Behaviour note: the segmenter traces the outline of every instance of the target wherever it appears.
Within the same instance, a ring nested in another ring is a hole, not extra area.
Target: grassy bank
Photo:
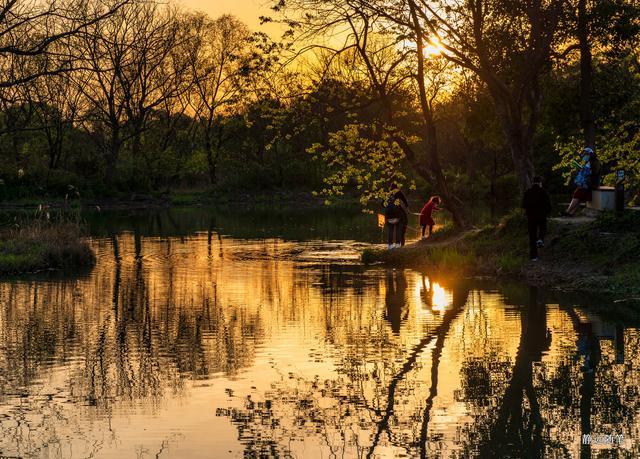
[[[82,237],[80,226],[74,223],[51,223],[35,220],[23,224],[18,227],[2,231],[0,235],[0,274],[10,274],[29,273],[51,269],[73,269],[89,267],[95,265],[95,256],[88,244]]]
[[[402,248],[389,251],[382,249],[366,249],[361,257],[364,263],[380,262],[392,266],[427,268],[467,275],[508,277],[520,279],[535,285],[560,288],[564,290],[609,292],[621,299],[640,297],[640,212],[629,212],[621,219],[609,214],[603,214],[594,221],[579,223],[570,221],[550,220],[546,246],[541,252],[540,262],[531,262],[528,258],[528,243],[525,217],[519,212],[514,212],[506,217],[497,225],[424,243],[420,242]]]

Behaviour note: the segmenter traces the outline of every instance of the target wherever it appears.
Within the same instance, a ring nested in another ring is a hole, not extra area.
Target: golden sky
[[[253,31],[262,30],[274,35],[278,29],[276,25],[260,26],[259,16],[270,16],[272,12],[269,7],[275,2],[267,0],[181,0],[180,3],[188,8],[205,12],[214,17],[224,14],[232,14],[236,16],[246,23]]]

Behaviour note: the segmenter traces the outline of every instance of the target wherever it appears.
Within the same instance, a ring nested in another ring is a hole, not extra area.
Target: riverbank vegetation
[[[273,15],[261,21],[280,24],[284,35],[276,37],[252,30],[231,14],[215,18],[168,3],[121,0],[67,0],[35,3],[10,2],[0,8],[0,68],[0,200],[64,200],[75,194],[87,200],[126,199],[168,203],[233,203],[239,198],[271,203],[271,196],[304,196],[316,203],[355,198],[368,211],[378,210],[390,182],[398,182],[419,201],[439,193],[456,229],[472,228],[471,209],[479,203],[493,208],[502,200],[514,207],[536,173],[554,195],[568,192],[573,157],[584,144],[595,148],[603,161],[605,183],[612,184],[617,169],[626,169],[627,201],[639,201],[640,183],[638,160],[640,89],[640,9],[636,3],[617,0],[554,0],[546,2],[491,2],[400,0],[391,8],[383,1],[295,0],[273,2]],[[452,246],[440,251],[443,262],[486,264],[494,271],[508,272],[520,269],[521,226],[513,216],[502,229],[486,229],[463,239],[469,250],[459,252]]]
[[[498,225],[490,225],[478,230],[470,231],[438,240],[417,243],[395,250],[368,249],[363,252],[362,261],[369,264],[380,262],[390,266],[421,268],[428,268],[438,271],[473,276],[492,276],[518,278],[537,285],[576,291],[610,292],[623,299],[630,298],[640,299],[640,212],[627,212],[624,217],[618,218],[611,214],[603,214],[592,222],[575,223],[558,220],[551,220],[546,245],[538,262],[529,261],[526,250],[528,246],[526,219],[519,211],[506,216]]]
[[[573,153],[583,144],[596,144],[605,164],[605,180],[611,181],[616,168],[626,168],[630,202],[638,196],[636,148],[639,136],[640,74],[638,39],[640,11],[634,3],[616,0],[536,2],[530,9],[510,3],[452,2],[442,10],[438,2],[402,1],[390,10],[382,2],[296,1],[274,2],[274,14],[263,21],[280,23],[287,31],[281,39],[253,31],[233,16],[210,17],[165,3],[91,0],[21,6],[21,2],[6,4],[0,25],[0,35],[8,44],[0,49],[0,189],[0,200],[64,198],[71,186],[88,199],[150,195],[155,197],[206,189],[216,196],[243,193],[259,195],[267,190],[317,192],[321,202],[352,194],[368,209],[376,209],[389,181],[398,180],[419,199],[440,193],[457,227],[469,226],[469,207],[479,201],[490,204],[515,198],[536,171],[554,193],[563,193]]]
[[[54,269],[78,269],[92,267],[95,263],[95,256],[88,243],[82,236],[81,226],[72,222],[58,222],[54,223],[37,219],[16,225],[12,228],[0,231],[0,274],[22,274]]]

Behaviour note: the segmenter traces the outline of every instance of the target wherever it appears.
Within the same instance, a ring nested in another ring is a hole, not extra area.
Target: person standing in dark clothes
[[[526,213],[528,222],[528,226],[530,253],[530,257],[532,261],[538,261],[538,249],[544,247],[544,240],[547,224],[547,218],[551,211],[551,201],[548,193],[542,187],[542,179],[537,176],[533,178],[533,186],[525,192],[523,198],[522,206]]]
[[[396,227],[396,239],[394,242],[399,246],[405,246],[405,237],[408,224],[408,217],[407,213],[408,209],[408,202],[406,197],[400,188],[396,183],[392,183],[389,187],[389,196],[384,206],[387,208],[387,214],[395,214],[399,220]],[[389,232],[394,230],[393,226],[388,223]],[[390,249],[391,247],[391,235],[390,237]],[[386,220],[390,220],[388,216]]]

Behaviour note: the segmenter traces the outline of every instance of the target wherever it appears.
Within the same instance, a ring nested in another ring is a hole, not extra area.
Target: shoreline
[[[302,208],[313,208],[326,207],[324,200],[307,191],[289,191],[245,192],[232,191],[228,193],[206,190],[200,191],[187,191],[168,194],[156,194],[134,193],[114,197],[82,198],[70,200],[55,197],[45,198],[31,197],[0,202],[0,211],[16,211],[37,209],[40,205],[53,209],[76,208],[80,207],[84,209],[95,208],[102,210],[139,210],[153,208],[159,209],[172,207],[231,206],[239,206],[249,208],[275,206],[294,206]],[[332,205],[340,208],[351,207],[355,208],[358,204],[355,198],[347,197],[338,201]]]
[[[574,220],[550,218],[546,244],[537,262],[530,261],[527,256],[528,246],[525,218],[517,212],[505,217],[499,225],[464,232],[432,241],[420,241],[395,249],[364,249],[361,259],[365,265],[374,263],[394,267],[436,270],[450,274],[518,281],[534,286],[561,291],[606,294],[611,295],[614,302],[640,304],[640,212],[627,212],[624,218],[619,220],[607,213],[597,218]]]

